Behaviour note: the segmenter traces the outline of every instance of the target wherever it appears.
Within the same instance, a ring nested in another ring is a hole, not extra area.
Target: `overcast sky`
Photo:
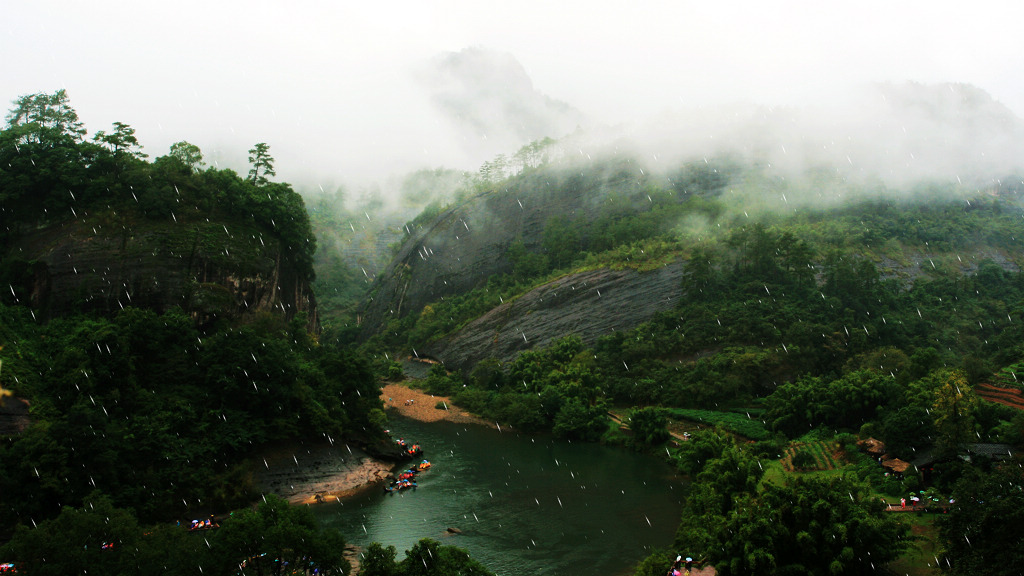
[[[371,2],[304,0],[274,1],[36,1],[6,3],[0,30],[0,96],[6,104],[21,95],[65,88],[91,134],[118,120],[132,125],[150,157],[166,154],[170,143],[188,139],[221,165],[246,171],[246,150],[257,142],[268,142],[277,161],[278,179],[304,185],[361,184],[399,170],[443,165],[468,169],[479,167],[451,142],[453,131],[435,114],[410,71],[435,54],[476,46],[512,54],[522,64],[538,91],[570,104],[602,123],[630,122],[651,114],[725,102],[797,104],[829,97],[851,85],[872,81],[963,82],[981,87],[1020,116],[1024,110],[1024,2],[883,1],[836,2],[810,1],[665,1],[636,3],[623,1]]]

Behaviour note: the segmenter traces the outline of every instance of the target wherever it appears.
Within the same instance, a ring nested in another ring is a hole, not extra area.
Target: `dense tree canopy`
[[[204,169],[200,148],[186,142],[173,144],[169,154],[148,163],[132,127],[122,122],[115,122],[111,131],[97,131],[90,142],[84,138],[86,132],[65,91],[20,97],[7,117],[7,126],[0,133],[0,213],[4,228],[0,228],[0,240],[16,237],[40,224],[55,223],[81,217],[87,211],[117,213],[126,225],[133,223],[133,215],[155,220],[183,221],[189,218],[231,221],[244,217],[280,237],[300,274],[306,279],[314,278],[313,264],[316,242],[302,197],[287,184],[270,182],[267,177],[274,175],[272,158],[265,142],[253,149],[254,174],[245,180],[230,170]]]
[[[118,506],[131,507],[147,520],[176,514],[181,503],[199,497],[224,505],[239,505],[253,497],[253,488],[235,468],[251,449],[271,440],[327,434],[368,439],[379,433],[379,420],[371,415],[381,409],[376,383],[366,364],[352,353],[324,346],[310,346],[299,321],[290,326],[280,321],[204,334],[179,310],[162,314],[128,307],[112,319],[64,319],[39,327],[25,314],[2,308],[6,321],[4,375],[15,381],[17,394],[32,403],[34,424],[22,435],[0,442],[0,490],[5,494],[0,514],[5,524],[52,516],[62,506],[77,506],[93,487],[102,489]]]
[[[1020,546],[1024,539],[1024,475],[1018,462],[1000,466],[991,474],[971,474],[964,477],[957,485],[954,495],[954,503],[947,514],[939,519],[941,539],[954,573],[1000,576],[1018,574],[1024,558],[1024,549]]]
[[[715,558],[714,564],[722,576],[747,574],[752,575],[802,574],[807,575],[850,575],[871,573],[898,556],[907,545],[908,527],[892,515],[885,515],[879,502],[870,496],[866,488],[839,478],[827,480],[798,479],[781,486],[768,484],[762,493],[747,496],[728,514],[724,527],[708,550]]]
[[[360,569],[360,574],[367,576],[489,576],[493,574],[478,562],[474,560],[463,550],[454,546],[444,546],[432,539],[423,539],[406,552],[404,560],[396,561],[397,552],[393,546],[384,547],[375,542],[368,547]]]
[[[308,508],[289,506],[287,502],[271,494],[254,510],[246,509],[225,519],[220,529],[191,533],[182,526],[140,526],[131,511],[113,506],[109,497],[97,492],[90,495],[80,507],[65,506],[55,518],[42,521],[33,530],[21,525],[9,543],[0,547],[3,558],[33,574],[60,576],[96,573],[112,576],[146,574],[181,576],[198,573],[227,576],[241,574],[347,574],[350,566],[343,556],[344,540],[336,531],[319,529]]]

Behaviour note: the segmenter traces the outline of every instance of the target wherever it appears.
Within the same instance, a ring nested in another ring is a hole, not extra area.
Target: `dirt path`
[[[685,430],[680,432],[680,431],[673,430],[671,423],[668,430],[670,437],[677,441],[689,441],[689,429],[700,429],[695,426],[690,426]],[[625,417],[623,414],[619,414],[609,411],[608,415],[612,420],[620,425],[623,429],[628,429],[628,424],[624,421]]]
[[[406,417],[425,422],[446,421],[461,423],[470,423],[494,426],[494,423],[475,416],[459,408],[451,403],[448,397],[436,396],[411,388],[403,384],[390,383],[383,387],[382,398],[386,410],[396,412]]]

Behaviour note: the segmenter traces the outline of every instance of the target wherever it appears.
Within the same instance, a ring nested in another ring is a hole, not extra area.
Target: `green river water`
[[[652,549],[670,546],[681,513],[683,482],[662,459],[594,444],[571,443],[546,436],[532,436],[475,425],[419,422],[392,416],[391,435],[420,444],[433,467],[419,476],[419,488],[390,495],[376,489],[343,501],[312,507],[322,523],[340,529],[348,541],[364,547],[374,541],[397,547],[399,560],[419,539],[428,537],[469,550],[470,554],[500,576],[595,574],[614,576],[631,573],[632,567]],[[447,528],[457,528],[461,534],[446,534]]]

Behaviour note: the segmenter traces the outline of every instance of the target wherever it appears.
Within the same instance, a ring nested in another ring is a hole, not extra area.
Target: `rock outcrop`
[[[307,314],[310,330],[318,327],[316,300],[307,281],[297,273],[279,239],[251,224],[202,221],[182,222],[157,222],[144,220],[125,227],[102,226],[102,216],[50,225],[9,242],[4,266],[22,268],[15,275],[21,280],[10,288],[19,302],[29,304],[43,319],[87,311],[111,313],[128,306],[153,309],[160,312],[179,305],[201,324],[219,318],[242,321],[262,311],[291,318],[302,311]]]
[[[508,186],[482,194],[447,210],[406,240],[386,270],[378,276],[362,311],[361,323],[365,337],[381,332],[389,321],[420,312],[425,305],[443,298],[464,293],[485,284],[490,276],[512,272],[512,264],[508,257],[509,246],[518,241],[529,251],[542,252],[545,224],[553,217],[594,220],[610,188],[634,201],[637,211],[649,210],[649,199],[640,192],[641,172],[637,165],[610,162],[583,175],[574,168],[548,168],[519,176],[508,182]]]
[[[4,398],[0,395],[0,437],[20,434],[28,427],[31,422],[29,404],[26,400],[15,397],[10,397]]]
[[[507,363],[524,350],[548,345],[552,341],[568,335],[579,335],[586,344],[592,344],[601,336],[635,326],[657,313],[674,308],[682,294],[683,264],[676,262],[651,272],[601,269],[569,275],[544,285],[492,310],[457,332],[427,347],[425,353],[444,361],[448,369],[469,370],[478,362],[489,357]]]

